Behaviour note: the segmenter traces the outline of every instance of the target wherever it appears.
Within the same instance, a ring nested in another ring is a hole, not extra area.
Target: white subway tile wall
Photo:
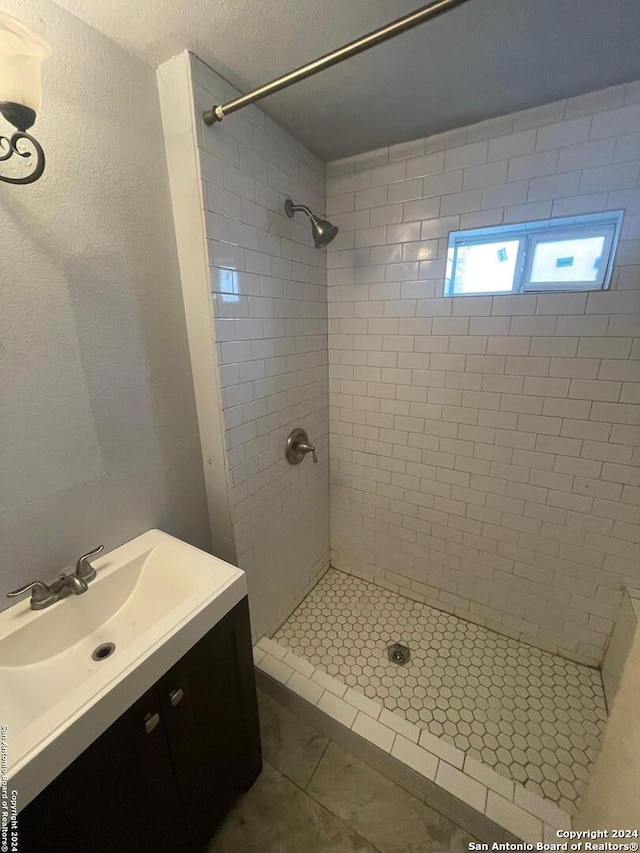
[[[309,225],[303,215],[289,221],[283,210],[288,195],[323,215],[325,206],[325,166],[255,106],[206,129],[200,117],[203,110],[237,95],[235,89],[193,56],[192,74],[199,155],[205,202],[204,218],[209,247],[212,303],[226,434],[227,467],[230,473],[232,514],[238,565],[247,571],[254,633],[272,633],[329,565],[328,524],[328,383],[326,255],[313,247]],[[310,458],[292,468],[283,456],[287,436],[296,425],[305,428],[318,450],[319,463],[315,466]]]
[[[329,318],[332,565],[516,638],[585,663],[600,664],[624,584],[637,585],[640,578],[640,404],[640,104],[637,84],[629,84],[336,162],[327,165],[327,213],[341,230],[327,253]],[[452,230],[613,209],[626,211],[610,292],[442,298],[448,232]]]

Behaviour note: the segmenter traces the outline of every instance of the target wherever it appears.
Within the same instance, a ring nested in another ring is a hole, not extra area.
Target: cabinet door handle
[[[169,700],[172,706],[175,707],[181,702],[184,697],[184,692],[182,688],[176,688],[169,693]]]
[[[144,718],[145,729],[148,735],[157,727],[160,721],[160,717],[157,712],[152,714],[151,713],[147,714]]]

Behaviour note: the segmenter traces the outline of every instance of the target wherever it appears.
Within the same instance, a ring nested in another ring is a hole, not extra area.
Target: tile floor
[[[439,737],[451,743],[504,776],[517,781],[572,814],[590,774],[607,718],[600,672],[524,644],[331,568],[274,636],[275,640],[339,679]],[[388,661],[387,644],[401,641],[411,649],[411,659],[405,667]]]
[[[210,842],[207,853],[383,853],[466,853],[474,838],[439,813],[327,738],[265,694],[259,694],[262,744],[265,763],[262,773],[250,791],[239,800]]]

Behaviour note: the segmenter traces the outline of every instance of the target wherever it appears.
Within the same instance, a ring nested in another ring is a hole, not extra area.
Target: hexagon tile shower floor
[[[573,814],[597,753],[607,717],[600,672],[527,645],[331,568],[274,636],[275,640],[349,685],[355,686],[412,722],[451,743],[508,778],[512,778]],[[387,646],[397,641],[410,647],[411,661],[404,667],[388,660]]]

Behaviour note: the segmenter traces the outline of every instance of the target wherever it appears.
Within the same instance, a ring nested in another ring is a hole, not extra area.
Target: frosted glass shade
[[[41,105],[41,64],[51,53],[50,45],[42,38],[16,19],[0,11],[0,103],[5,102],[23,105],[37,112]]]

